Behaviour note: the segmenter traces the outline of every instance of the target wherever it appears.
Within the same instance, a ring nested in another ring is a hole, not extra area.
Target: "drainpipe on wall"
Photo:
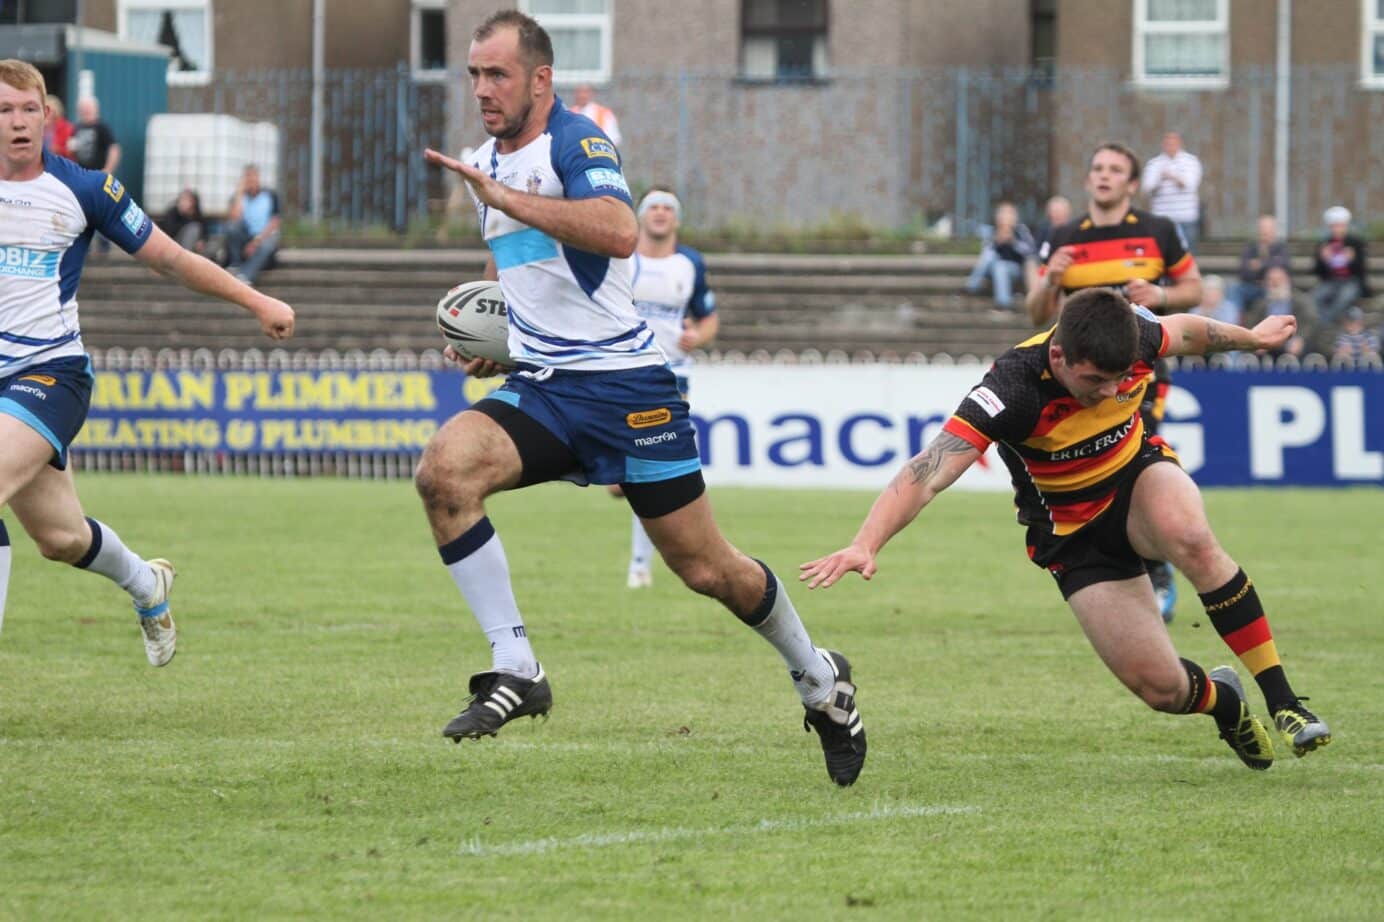
[[[1289,206],[1289,140],[1291,100],[1291,42],[1292,0],[1278,0],[1275,108],[1274,170],[1274,196],[1275,212],[1285,236],[1291,232],[1292,224]]]
[[[312,84],[310,146],[311,153],[310,182],[311,189],[310,214],[314,223],[322,220],[324,175],[323,166],[324,148],[323,143],[324,69],[325,0],[313,0],[312,21]]]

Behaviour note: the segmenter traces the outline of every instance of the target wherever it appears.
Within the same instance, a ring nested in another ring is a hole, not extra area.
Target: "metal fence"
[[[1063,72],[1052,78],[1024,71],[965,69],[843,72],[824,80],[796,84],[748,82],[728,72],[619,73],[599,95],[620,117],[626,173],[634,187],[671,182],[683,193],[690,221],[701,227],[758,230],[918,228],[946,215],[962,234],[989,220],[995,201],[1007,197],[1030,219],[1054,192],[1081,199],[1085,162],[1092,145],[1107,138],[1123,140],[1145,157],[1155,154],[1164,129],[1180,129],[1187,148],[1203,158],[1203,208],[1211,235],[1246,237],[1257,214],[1274,209],[1274,72],[1237,68],[1224,90],[1150,91],[1113,72]],[[326,219],[342,224],[402,227],[445,202],[451,182],[420,160],[425,145],[456,151],[485,139],[464,73],[457,72],[442,84],[419,84],[403,69],[383,71],[329,70],[324,84]],[[1343,203],[1365,218],[1384,213],[1384,175],[1370,155],[1384,147],[1384,92],[1361,87],[1355,69],[1296,69],[1292,76],[1288,220],[1294,230],[1311,233],[1326,205]],[[309,203],[311,74],[297,70],[220,73],[208,87],[170,89],[174,111],[226,113],[279,124],[283,144],[281,192],[290,209],[306,214]]]

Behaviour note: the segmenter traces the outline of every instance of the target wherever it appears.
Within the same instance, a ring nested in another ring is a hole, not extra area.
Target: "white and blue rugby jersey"
[[[0,181],[0,377],[7,377],[32,365],[57,358],[84,354],[78,323],[77,290],[83,263],[94,232],[98,230],[127,252],[134,253],[142,247],[153,231],[152,222],[119,182],[110,174],[84,169],[67,159],[44,151],[42,174],[29,181]]]
[[[633,258],[633,296],[635,309],[654,332],[657,343],[673,368],[681,369],[691,364],[691,360],[678,344],[683,328],[684,317],[704,318],[715,312],[715,297],[707,285],[705,263],[701,253],[690,247],[678,245],[674,254],[666,257],[651,258],[636,254]]]
[[[571,247],[476,200],[484,236],[497,265],[499,282],[509,308],[509,353],[518,362],[545,367],[588,370],[608,370],[662,364],[666,361],[654,341],[654,334],[633,309],[630,260],[610,258]],[[570,111],[556,98],[544,133],[514,153],[500,154],[493,137],[470,156],[471,164],[511,188],[548,197],[578,199],[611,196],[632,205],[615,146],[590,119]]]

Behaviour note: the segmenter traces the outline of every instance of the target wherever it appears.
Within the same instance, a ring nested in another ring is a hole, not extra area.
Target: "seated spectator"
[[[1240,261],[1239,278],[1227,291],[1227,300],[1235,303],[1241,313],[1249,309],[1253,303],[1264,296],[1264,284],[1265,274],[1272,265],[1290,269],[1291,261],[1287,243],[1279,238],[1277,221],[1273,215],[1262,215],[1257,222],[1257,239],[1247,244]]]
[[[184,188],[179,194],[173,206],[159,221],[161,228],[184,248],[204,254],[207,247],[207,227],[200,205],[200,199],[196,191],[190,188]]]
[[[978,261],[967,280],[965,290],[972,294],[978,293],[985,279],[990,278],[996,306],[1011,311],[1013,304],[1013,290],[1015,283],[1023,279],[1026,262],[1035,256],[1036,250],[1031,233],[1025,225],[1019,223],[1017,209],[1009,202],[1000,202],[996,209],[994,227],[986,226],[982,228],[983,247]]]
[[[1056,228],[1071,221],[1071,205],[1069,200],[1062,196],[1056,195],[1048,199],[1045,206],[1045,214],[1034,235],[1035,251],[1041,250],[1043,244],[1049,242]]]
[[[1218,275],[1208,275],[1203,278],[1203,299],[1201,304],[1190,312],[1215,320],[1239,326],[1242,320],[1242,312],[1238,304],[1225,297],[1225,288],[1223,279]]]
[[[1333,350],[1333,359],[1350,360],[1357,362],[1380,359],[1380,336],[1374,331],[1366,330],[1363,311],[1357,306],[1352,306],[1343,313],[1341,329],[1336,338]]]
[[[71,159],[68,145],[75,128],[74,124],[65,118],[65,109],[62,100],[54,95],[49,95],[46,100],[51,113],[45,129],[44,145],[50,152]]]
[[[1294,315],[1297,320],[1297,334],[1278,350],[1272,352],[1272,356],[1287,354],[1300,357],[1312,348],[1317,337],[1317,326],[1315,306],[1310,298],[1294,289],[1290,274],[1284,266],[1274,265],[1266,271],[1264,281],[1264,297],[1247,308],[1242,316],[1243,325],[1251,328],[1268,316]]]
[[[1352,214],[1343,206],[1333,206],[1324,213],[1323,219],[1328,228],[1328,236],[1318,245],[1315,255],[1314,271],[1320,281],[1313,293],[1319,319],[1324,324],[1333,325],[1344,315],[1345,311],[1360,299],[1371,295],[1368,282],[1366,246],[1362,238],[1348,232]]]
[[[232,274],[249,284],[253,284],[262,270],[268,266],[279,246],[281,222],[278,199],[275,192],[262,186],[257,167],[250,165],[245,168],[239,188],[231,203],[227,233],[227,246],[229,267]]]

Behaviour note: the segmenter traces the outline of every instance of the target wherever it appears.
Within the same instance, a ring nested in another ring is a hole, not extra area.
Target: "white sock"
[[[531,678],[537,674],[538,666],[513,594],[507,560],[501,543],[488,517],[484,517],[459,538],[439,549],[444,563],[491,644],[493,670]]]
[[[835,684],[834,673],[831,666],[813,644],[782,584],[767,566],[760,562],[768,581],[765,596],[760,605],[745,621],[778,650],[789,668],[796,688],[804,703],[810,707],[819,706],[829,699]]]
[[[3,625],[6,599],[11,566],[12,552],[7,531],[3,522],[0,520],[0,629]]]
[[[631,542],[631,553],[630,570],[649,570],[653,559],[654,547],[638,515],[632,515]]]
[[[92,537],[92,544],[87,553],[75,566],[106,576],[127,591],[136,604],[147,603],[158,589],[157,577],[152,568],[141,558],[127,548],[112,528],[88,516]]]

